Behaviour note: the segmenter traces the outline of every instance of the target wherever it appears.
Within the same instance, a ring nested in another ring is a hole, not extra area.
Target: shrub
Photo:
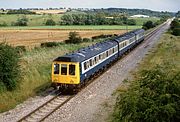
[[[176,36],[180,36],[180,21],[178,19],[174,19],[171,24],[171,26],[172,34]]]
[[[83,42],[82,41],[82,39],[77,32],[69,32],[69,39],[64,41],[66,42],[64,43],[73,43],[74,44]]]
[[[155,27],[155,25],[152,21],[148,21],[144,23],[142,28],[146,30],[150,29],[151,28]]]
[[[27,10],[20,9],[18,10],[10,10],[6,13],[9,14],[36,14],[36,12],[34,12]]]
[[[12,23],[12,25],[17,26],[27,26],[28,20],[24,15],[22,18],[18,18],[17,21],[18,22]]]
[[[180,28],[175,28],[172,30],[172,34],[176,36],[180,36]]]
[[[108,34],[110,35],[106,35],[102,34],[100,35],[91,37],[93,38],[91,39],[97,39],[106,38],[114,36],[115,35]]]
[[[0,27],[4,27],[7,26],[7,23],[5,22],[1,23],[0,22]]]
[[[43,42],[45,43],[41,43],[41,47],[53,47],[58,46],[59,43],[57,42]]]
[[[55,21],[52,19],[48,19],[45,24],[45,25],[52,26],[56,25]]]
[[[132,83],[128,90],[123,91],[119,92],[119,93],[116,104],[113,119],[114,122],[124,121],[139,122],[176,122],[180,121],[180,111],[179,113],[180,107],[180,86],[179,82],[180,76],[180,72],[177,71],[173,72],[172,71],[173,68],[163,64],[164,66],[162,67],[157,65],[154,69],[142,71],[140,78],[138,80],[132,81]]]
[[[133,19],[127,19],[127,22],[126,20],[124,24],[131,25],[136,25],[136,21]]]
[[[90,42],[92,40],[89,38],[83,38],[83,42]]]
[[[6,88],[8,90],[12,90],[16,88],[18,84],[19,73],[20,71],[18,63],[19,61],[19,56],[15,48],[12,47],[6,44],[2,43],[0,45],[0,79],[1,85],[3,84]],[[0,86],[0,87],[4,87],[2,86]]]
[[[24,46],[17,46],[16,49],[18,53],[21,53],[26,51],[26,47]]]

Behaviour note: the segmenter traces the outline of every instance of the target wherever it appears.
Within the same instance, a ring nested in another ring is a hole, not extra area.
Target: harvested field
[[[36,12],[36,14],[63,14],[67,11],[65,10],[31,10],[32,12]]]
[[[121,34],[127,31],[125,30],[43,30],[39,29],[41,30],[0,30],[0,42],[5,42],[12,45],[13,46],[26,46],[30,48],[37,46],[38,46],[43,42],[51,42],[53,41],[60,42],[67,39],[68,37],[69,32],[71,32],[75,31],[79,33],[82,38],[87,37],[85,38],[90,38],[90,37],[99,35],[104,34]]]

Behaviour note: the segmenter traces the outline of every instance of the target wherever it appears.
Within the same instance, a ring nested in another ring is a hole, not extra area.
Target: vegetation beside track
[[[115,104],[113,115],[111,119],[113,122],[120,121],[142,121],[146,122],[157,121],[167,121],[171,122],[180,120],[179,108],[180,98],[179,100],[180,94],[180,80],[179,82],[180,74],[180,37],[176,37],[172,35],[168,34],[164,34],[161,39],[156,49],[155,49],[143,60],[138,69],[134,74],[134,79],[131,81],[126,81],[127,84],[124,86],[119,88],[116,93],[117,97],[116,106]]]
[[[18,104],[30,97],[38,94],[43,91],[50,86],[51,82],[51,64],[54,58],[55,58],[66,53],[68,53],[79,49],[83,47],[88,47],[86,46],[91,45],[104,40],[100,39],[97,40],[85,42],[78,44],[69,44],[61,43],[54,47],[50,48],[45,47],[43,48],[39,48],[29,51],[24,52],[20,55],[22,55],[20,59],[20,66],[22,73],[20,74],[22,79],[18,82],[20,83],[19,88],[16,89],[12,91],[5,91],[0,93],[0,112],[3,112],[13,108]]]

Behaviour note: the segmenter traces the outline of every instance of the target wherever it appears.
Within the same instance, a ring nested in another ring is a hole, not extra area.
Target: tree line
[[[125,24],[130,25],[136,25],[136,21],[132,19],[128,19],[127,16],[120,14],[122,15],[111,15],[111,16],[104,13],[97,13],[95,14],[65,14],[61,17],[61,21],[60,24],[63,25],[121,25]]]

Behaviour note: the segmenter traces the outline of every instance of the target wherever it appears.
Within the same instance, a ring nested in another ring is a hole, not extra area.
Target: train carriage
[[[77,88],[82,84],[88,79],[95,74],[100,70],[106,68],[107,65],[112,63],[114,61],[120,57],[126,52],[131,49],[139,43],[144,40],[144,30],[142,29],[139,29],[132,31],[117,37],[115,39],[102,42],[98,43],[94,45],[83,48],[76,52],[64,55],[57,58],[53,61],[52,68],[52,85],[54,86],[58,86],[62,89],[72,89]]]

